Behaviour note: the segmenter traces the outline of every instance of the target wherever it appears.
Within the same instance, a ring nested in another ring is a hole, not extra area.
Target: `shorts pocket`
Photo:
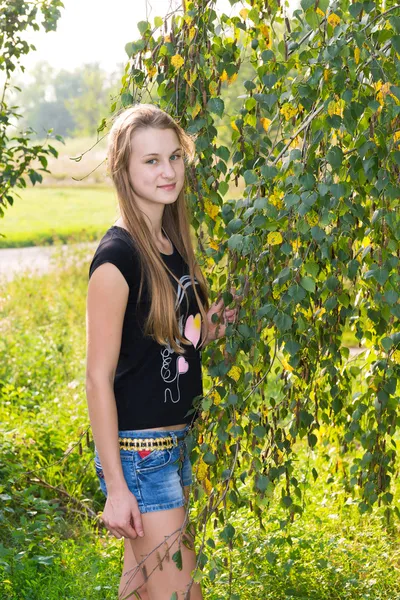
[[[135,456],[135,465],[138,472],[151,472],[161,468],[170,463],[172,455],[171,450],[167,449],[163,449],[161,450],[154,450],[148,455],[142,458],[140,456],[136,451]]]

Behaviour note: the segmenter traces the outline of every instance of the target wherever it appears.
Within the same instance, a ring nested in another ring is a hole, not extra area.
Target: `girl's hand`
[[[101,517],[107,529],[118,539],[122,537],[135,539],[139,535],[141,538],[144,534],[142,521],[136,498],[127,487],[126,489],[112,494],[108,494],[104,510]]]
[[[203,347],[209,342],[225,336],[226,330],[226,324],[234,322],[237,318],[241,296],[235,294],[236,290],[232,288],[230,291],[233,296],[236,306],[233,308],[225,308],[225,306],[223,298],[211,305],[207,313],[208,329],[208,335]],[[215,324],[211,317],[216,313],[218,316],[218,320]]]

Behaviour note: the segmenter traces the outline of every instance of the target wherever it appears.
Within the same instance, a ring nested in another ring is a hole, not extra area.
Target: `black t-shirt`
[[[187,415],[195,397],[203,395],[200,346],[201,328],[201,316],[191,282],[188,266],[175,247],[172,255],[160,254],[163,260],[185,288],[185,294],[175,280],[170,276],[177,294],[177,314],[180,331],[192,344],[182,346],[185,351],[185,355],[179,355],[169,346],[160,345],[149,336],[144,336],[143,327],[149,308],[149,298],[145,278],[142,287],[141,299],[137,306],[137,301],[140,283],[140,258],[128,230],[113,225],[102,238],[92,260],[89,271],[89,279],[96,268],[105,263],[111,263],[119,269],[129,286],[129,295],[123,325],[120,352],[114,382],[114,390],[117,408],[119,430],[146,429],[192,422],[194,414]],[[195,279],[198,293],[202,298],[197,279]]]

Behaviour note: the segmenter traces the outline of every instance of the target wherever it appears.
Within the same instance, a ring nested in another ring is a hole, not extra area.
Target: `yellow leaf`
[[[395,132],[393,138],[395,143],[397,143],[400,139],[400,130],[399,130]]]
[[[231,127],[238,132],[239,132],[239,130],[234,121],[231,122]]]
[[[237,79],[238,75],[239,74],[235,73],[228,79],[228,84],[232,84]]]
[[[261,118],[260,121],[262,125],[264,130],[267,131],[268,131],[269,126],[271,122],[271,120],[267,118]]]
[[[286,359],[282,357],[281,361],[282,365],[283,366],[285,370],[292,372],[294,371],[293,367],[288,363]]]
[[[209,479],[205,479],[202,483],[204,489],[207,495],[210,495],[213,488],[213,487]]]
[[[335,13],[331,13],[328,17],[327,20],[330,25],[334,28],[338,25],[341,21],[340,17],[336,14]]]
[[[203,481],[207,476],[208,471],[208,467],[206,463],[204,462],[202,458],[199,459],[197,470],[197,478],[199,481]]]
[[[324,81],[327,82],[329,81],[330,75],[330,70],[328,69],[324,69]]]
[[[189,41],[191,41],[194,37],[195,36],[196,28],[195,27],[191,27],[189,30]]]
[[[198,100],[193,108],[192,113],[192,118],[195,118],[200,111],[202,107]]]
[[[316,9],[316,13],[322,17],[326,16],[325,15],[325,11],[324,13],[319,7]]]
[[[209,84],[209,90],[212,97],[215,97],[217,94],[218,89],[218,85],[215,81],[211,81]]]
[[[228,76],[226,70],[224,69],[220,77],[220,79],[223,83],[224,82],[228,80]]]
[[[206,200],[205,203],[205,211],[214,221],[215,219],[215,218],[219,212],[219,207],[213,204],[208,200]]]
[[[360,50],[357,46],[354,50],[354,56],[356,64],[359,64],[360,56]]]
[[[270,232],[267,237],[267,243],[271,245],[277,245],[281,244],[283,240],[282,236],[280,232]]]
[[[171,41],[170,37],[171,36],[168,35],[164,36],[164,40],[166,43],[170,43]]]
[[[210,396],[213,400],[213,404],[215,405],[219,405],[220,404],[222,400],[220,395],[217,390],[213,390],[215,391],[211,392]]]
[[[151,78],[156,74],[157,70],[158,69],[154,66],[150,66],[152,67],[147,67],[147,71],[150,78]]]
[[[241,371],[239,367],[235,366],[233,366],[228,373],[228,377],[229,376],[235,380],[236,382],[239,380],[241,373]]]
[[[215,241],[211,240],[209,241],[209,245],[212,249],[217,250],[219,249],[219,246]]]
[[[246,20],[248,15],[248,12],[250,12],[246,9],[244,8],[239,11],[239,15],[243,18],[242,19]]]
[[[171,58],[171,64],[177,69],[179,69],[184,63],[184,59],[181,55],[177,54]]]

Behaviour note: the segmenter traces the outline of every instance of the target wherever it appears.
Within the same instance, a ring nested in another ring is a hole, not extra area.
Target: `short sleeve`
[[[120,238],[115,237],[101,242],[96,251],[89,268],[89,279],[97,268],[103,264],[110,263],[117,267],[125,279],[130,289],[132,289],[137,273],[137,264],[134,253],[133,248]]]

